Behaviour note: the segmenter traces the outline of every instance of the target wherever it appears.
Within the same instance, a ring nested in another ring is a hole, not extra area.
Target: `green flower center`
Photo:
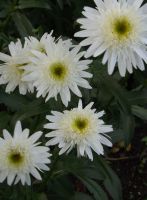
[[[65,80],[65,79],[67,75],[68,70],[64,63],[57,62],[57,63],[52,64],[49,68],[50,75],[52,79],[57,81],[61,81]]]
[[[46,54],[46,51],[44,47],[42,47],[38,50],[40,50],[40,52]]]
[[[21,166],[19,165],[23,164],[24,160],[24,156],[23,153],[16,150],[17,151],[13,150],[12,150],[9,155],[8,158],[9,161],[11,165],[16,166]]]
[[[128,37],[132,30],[132,25],[129,20],[125,17],[123,17],[125,16],[121,17],[115,20],[115,21],[113,25],[113,31],[119,39],[121,39],[125,37],[125,38]]]
[[[23,74],[25,70],[20,67],[22,67],[28,64],[29,63],[25,63],[23,64],[18,64],[17,63],[16,68],[18,68],[18,73],[22,75]]]
[[[89,126],[89,122],[87,118],[83,117],[79,117],[75,119],[74,120],[72,126],[73,129],[76,133],[81,134],[85,134],[86,131]]]

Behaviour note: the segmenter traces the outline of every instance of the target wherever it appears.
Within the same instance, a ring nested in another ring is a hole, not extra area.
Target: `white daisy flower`
[[[0,138],[0,183],[2,183],[7,177],[7,181],[8,185],[17,184],[20,180],[23,185],[26,184],[30,185],[31,183],[30,175],[34,176],[36,179],[41,180],[41,177],[38,171],[47,170],[45,171],[49,170],[48,166],[46,164],[50,163],[50,159],[49,158],[51,154],[48,153],[48,147],[43,146],[39,146],[40,142],[35,142],[41,137],[42,133],[43,132],[39,131],[33,134],[29,137],[29,129],[26,129],[22,130],[21,123],[18,121],[16,124],[14,132],[14,136],[10,136],[12,135],[6,130],[3,130],[3,138]]]
[[[29,51],[29,55],[33,56],[32,52],[30,51],[35,50],[42,52],[42,53],[46,53],[45,46],[48,41],[48,38],[50,38],[50,35],[51,37],[53,30],[50,34],[46,33],[45,32],[39,41],[36,37],[30,36],[25,38],[25,45],[28,46]]]
[[[43,96],[44,98],[46,95],[46,101],[53,97],[57,98],[57,95],[60,94],[63,103],[66,107],[71,97],[70,90],[78,96],[81,97],[82,95],[78,87],[79,86],[84,88],[91,89],[91,87],[88,82],[85,78],[91,78],[93,75],[85,71],[88,67],[91,62],[90,60],[80,60],[82,56],[83,56],[85,52],[80,52],[79,54],[80,48],[78,45],[73,47],[70,40],[66,40],[58,39],[56,42],[51,35],[48,37],[48,41],[45,45],[45,50],[46,54],[42,53],[38,51],[32,51],[35,57],[30,58],[33,64],[25,67],[24,68],[28,75],[24,76],[23,80],[28,82],[33,81],[33,85],[36,87],[37,93],[37,97]]]
[[[78,20],[83,30],[75,34],[76,37],[86,37],[81,43],[82,46],[90,45],[84,57],[88,57],[92,56],[96,57],[104,53],[102,63],[104,64],[108,63],[108,73],[111,75],[113,72],[116,65],[117,65],[121,76],[125,76],[126,70],[130,73],[134,72],[133,71],[133,67],[137,69],[137,67],[141,70],[145,70],[144,63],[147,63],[147,53],[146,49],[147,39],[147,3],[141,7],[143,0],[94,0],[96,7],[95,9],[89,7],[85,7],[82,13],[85,17]]]
[[[93,156],[92,151],[93,150],[99,155],[104,153],[103,147],[102,144],[103,144],[110,147],[113,145],[112,144],[108,138],[110,137],[105,134],[105,133],[113,131],[113,129],[111,125],[105,125],[103,119],[98,119],[104,115],[104,111],[102,111],[97,113],[96,114],[95,109],[91,109],[93,103],[88,104],[85,108],[82,107],[82,103],[80,99],[78,106],[78,108],[75,108],[69,111],[64,111],[64,113],[53,111],[52,112],[53,115],[48,115],[46,118],[52,123],[47,123],[44,127],[44,128],[54,130],[45,135],[47,136],[45,137],[53,138],[48,141],[46,145],[50,146],[58,144],[59,148],[61,149],[59,153],[59,155],[63,154],[65,152],[69,153],[73,148],[75,146],[77,146],[77,152],[78,156],[83,156],[87,155],[91,160],[93,160]]]
[[[6,92],[9,93],[14,91],[17,86],[19,87],[19,92],[24,95],[28,92],[26,91],[33,92],[33,86],[31,82],[29,83],[20,79],[22,79],[22,75],[25,74],[24,70],[21,68],[29,63],[28,56],[28,47],[26,46],[22,47],[21,41],[19,39],[16,43],[12,42],[9,45],[9,50],[11,55],[3,54],[5,53],[0,53],[0,59],[3,63],[0,66],[0,84],[7,84],[6,88]]]

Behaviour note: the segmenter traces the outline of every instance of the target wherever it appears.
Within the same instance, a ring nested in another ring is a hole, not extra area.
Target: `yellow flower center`
[[[122,40],[120,39],[128,38],[129,36],[132,31],[132,25],[128,19],[126,17],[122,16],[123,17],[119,17],[117,20],[116,18],[113,24],[113,32],[117,38],[117,39]]]
[[[9,152],[8,159],[9,162],[12,166],[17,167],[18,167],[24,163],[24,155],[23,151],[16,150],[12,150]]]
[[[83,117],[77,117],[79,118],[75,118],[73,121],[72,125],[72,129],[78,134],[85,134],[87,129],[89,126],[89,120],[87,118]]]
[[[68,70],[65,64],[63,63],[58,62],[53,64],[49,67],[49,70],[50,76],[53,80],[60,81],[64,81],[67,75],[68,71]]]
[[[40,50],[40,52],[46,54],[46,51],[44,47],[42,47],[38,50]]]
[[[28,64],[29,63],[25,63],[23,64],[17,64],[15,67],[19,70],[17,70],[20,75],[22,75],[23,74],[25,70],[20,67],[22,67]]]

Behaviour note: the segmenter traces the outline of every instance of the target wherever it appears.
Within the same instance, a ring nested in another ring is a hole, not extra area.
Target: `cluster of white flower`
[[[71,95],[70,90],[79,97],[83,96],[77,86],[90,89],[91,87],[86,79],[93,76],[87,72],[88,66],[92,61],[84,58],[92,56],[96,57],[104,53],[102,64],[108,63],[108,73],[112,74],[117,64],[121,76],[125,76],[127,69],[131,74],[133,71],[133,67],[144,71],[144,62],[147,63],[147,4],[141,7],[143,0],[94,0],[96,4],[96,8],[85,7],[83,13],[85,17],[78,20],[83,30],[75,34],[75,36],[87,38],[78,45],[73,45],[70,40],[55,39],[52,35],[52,31],[50,34],[45,33],[40,40],[33,37],[25,38],[24,46],[19,39],[16,43],[12,42],[9,45],[10,56],[0,52],[0,60],[4,63],[0,65],[0,84],[7,84],[6,91],[8,93],[13,92],[18,85],[20,94],[26,95],[27,91],[32,92],[36,89],[38,97],[42,96],[48,100],[54,96],[56,100],[59,93],[64,106],[68,106],[68,103],[71,99]],[[16,185],[20,180],[24,186],[24,183],[31,184],[30,175],[33,175],[37,180],[42,180],[38,170],[49,170],[47,164],[49,164],[51,155],[47,146],[58,145],[60,149],[59,154],[68,153],[76,146],[78,156],[87,156],[93,161],[92,149],[99,155],[104,153],[102,144],[111,147],[112,143],[106,133],[113,131],[112,125],[105,125],[103,120],[99,118],[103,116],[104,111],[96,113],[96,109],[91,109],[93,103],[88,104],[84,109],[80,100],[77,108],[70,110],[66,110],[62,113],[57,111],[52,111],[52,115],[48,115],[47,118],[50,122],[45,125],[44,128],[51,130],[45,137],[51,138],[46,144],[46,146],[37,146],[41,143],[35,143],[41,136],[43,132],[37,132],[29,137],[29,129],[22,130],[20,122],[17,122],[13,138],[6,129],[3,132],[3,138],[0,138],[0,182],[3,182],[7,177],[7,182],[10,186],[14,182]],[[80,46],[90,46],[86,52],[80,52]]]
[[[16,43],[10,42],[9,49],[11,56],[1,53],[0,54],[0,60],[4,62],[0,67],[0,84],[7,84],[6,92],[11,93],[18,85],[20,94],[26,94],[27,91],[33,92],[35,87],[37,91],[37,97],[41,96],[46,97],[46,101],[53,97],[57,100],[57,95],[60,94],[63,103],[66,107],[71,98],[70,90],[79,97],[83,96],[82,95],[78,87],[79,86],[84,88],[91,89],[91,87],[88,82],[85,78],[91,78],[93,75],[85,71],[88,67],[91,62],[90,60],[80,60],[85,53],[86,52],[80,52],[80,45],[73,45],[70,40],[62,40],[60,37],[57,41],[53,36],[52,38],[52,32],[49,34],[45,33],[39,41],[34,37],[25,38],[25,42],[23,47],[19,39]]]
[[[79,97],[83,96],[77,86],[90,89],[91,87],[85,78],[91,78],[93,75],[85,71],[88,67],[88,65],[93,61],[85,59],[81,59],[83,56],[88,57],[92,56],[96,57],[104,53],[102,63],[104,64],[108,63],[108,73],[112,74],[116,65],[117,65],[121,76],[125,76],[127,69],[131,74],[133,71],[133,67],[141,70],[145,70],[144,62],[147,63],[147,3],[141,7],[143,0],[94,0],[97,7],[94,9],[89,7],[85,7],[83,12],[82,12],[85,17],[78,20],[83,30],[75,34],[76,37],[85,37],[86,39],[81,42],[80,45],[73,45],[70,40],[63,40],[60,38],[56,40],[52,36],[52,32],[49,34],[45,33],[40,40],[39,40],[34,37],[25,38],[25,42],[23,46],[19,39],[16,43],[12,42],[9,45],[9,50],[11,55],[0,53],[0,59],[3,63],[0,67],[0,84],[7,84],[6,92],[11,93],[18,85],[20,94],[26,94],[27,91],[32,92],[36,89],[37,91],[37,97],[41,96],[46,97],[46,101],[53,97],[56,99],[59,93],[63,102],[66,107],[71,97],[70,90]],[[80,46],[87,46],[91,45],[86,52],[80,52]]]

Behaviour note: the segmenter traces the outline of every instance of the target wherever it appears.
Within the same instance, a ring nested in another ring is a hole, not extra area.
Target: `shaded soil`
[[[120,178],[122,184],[123,190],[123,200],[147,200],[147,147],[141,140],[143,137],[147,135],[147,125],[145,125],[144,128],[138,128],[136,129],[134,138],[131,144],[126,148],[120,148],[120,150],[116,153],[110,156],[112,157],[113,155],[112,162],[112,166]]]

